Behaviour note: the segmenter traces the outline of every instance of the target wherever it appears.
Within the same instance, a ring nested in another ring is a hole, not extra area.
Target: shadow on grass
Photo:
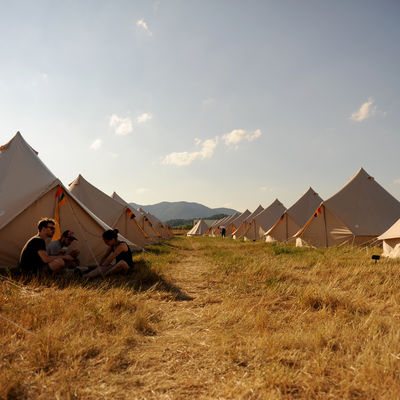
[[[12,282],[17,286],[31,284],[35,286],[55,287],[60,290],[79,287],[107,291],[116,288],[120,288],[137,292],[155,291],[168,293],[172,295],[175,301],[190,301],[194,299],[185,293],[178,287],[166,279],[160,274],[150,267],[150,263],[145,260],[139,260],[134,262],[134,269],[126,274],[117,275],[104,278],[100,277],[89,280],[77,274],[72,274],[69,276],[57,276],[48,274],[39,276],[29,276],[20,274],[18,271],[10,271],[0,275]]]

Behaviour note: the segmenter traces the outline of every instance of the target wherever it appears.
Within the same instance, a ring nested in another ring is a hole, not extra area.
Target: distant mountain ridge
[[[216,214],[227,214],[229,215],[237,212],[236,210],[228,208],[216,208],[212,209],[201,204],[193,202],[179,201],[181,202],[162,202],[151,205],[141,205],[134,203],[129,203],[135,208],[141,208],[154,215],[163,222],[174,219],[183,219],[206,218]]]

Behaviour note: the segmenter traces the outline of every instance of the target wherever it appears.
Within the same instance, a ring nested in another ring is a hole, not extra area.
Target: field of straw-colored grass
[[[374,264],[370,255],[381,250],[346,247],[330,249],[309,249],[290,246],[216,238],[189,238],[178,236],[166,243],[150,247],[147,252],[134,256],[136,272],[129,276],[86,282],[79,278],[71,280],[0,280],[0,314],[30,331],[28,333],[0,318],[0,399],[298,399],[400,399],[400,261],[382,260]]]

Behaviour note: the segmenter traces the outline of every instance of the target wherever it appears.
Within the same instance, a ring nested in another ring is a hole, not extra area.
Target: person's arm
[[[121,252],[126,251],[127,251],[127,245],[124,243],[120,243],[115,249],[112,253],[111,250],[111,248],[109,254],[101,264],[101,265],[106,266],[108,266]]]
[[[110,247],[105,254],[101,259],[100,261],[100,265],[104,265],[103,264],[108,257],[112,251],[111,247]]]
[[[51,256],[44,250],[38,250],[38,254],[44,263],[49,263],[57,259],[61,259],[60,258],[66,261],[68,260],[71,261],[74,259],[69,255],[55,256]]]

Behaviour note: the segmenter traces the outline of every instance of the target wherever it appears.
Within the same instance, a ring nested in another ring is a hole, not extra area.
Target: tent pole
[[[328,247],[328,235],[327,231],[326,216],[326,209],[324,205],[323,207],[324,220],[325,234],[325,246]]]

